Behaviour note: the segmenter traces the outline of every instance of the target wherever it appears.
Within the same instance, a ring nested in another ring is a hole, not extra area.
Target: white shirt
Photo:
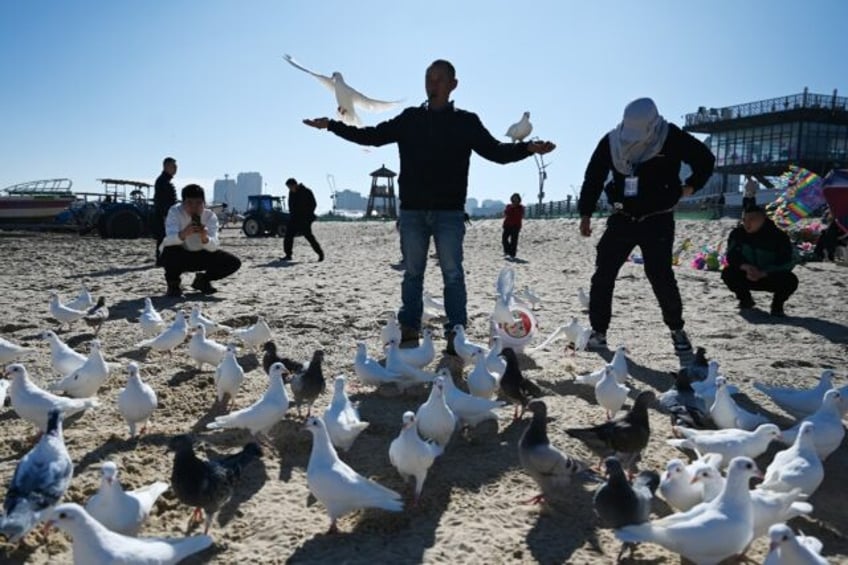
[[[215,213],[205,208],[201,214],[201,222],[206,228],[208,236],[208,242],[204,244],[201,240],[200,234],[192,234],[184,240],[180,240],[179,233],[191,224],[191,217],[184,209],[181,203],[177,203],[169,209],[165,222],[165,237],[159,249],[180,245],[188,251],[197,251],[204,250],[212,252],[217,250],[220,245],[218,235],[218,219]]]

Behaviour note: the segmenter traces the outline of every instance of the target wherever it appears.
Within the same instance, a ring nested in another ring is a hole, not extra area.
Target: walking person
[[[502,242],[504,254],[512,259],[516,258],[519,233],[521,229],[525,212],[525,208],[521,203],[521,197],[518,193],[514,193],[510,199],[510,204],[506,205],[504,212]]]
[[[285,255],[281,260],[286,261],[291,261],[292,257],[294,238],[301,235],[307,240],[318,257],[319,262],[324,260],[324,253],[319,243],[312,232],[312,224],[316,218],[315,212],[317,205],[313,192],[294,178],[289,178],[285,183],[289,190],[289,197],[288,202],[290,217],[284,239],[284,249]]]
[[[151,223],[151,231],[152,235],[156,240],[156,247],[155,254],[156,266],[161,266],[160,253],[160,247],[165,236],[165,219],[170,209],[177,201],[177,195],[175,187],[173,183],[173,179],[177,171],[177,164],[175,159],[171,157],[166,157],[163,161],[163,170],[155,182],[154,189],[154,198],[153,217]]]
[[[606,229],[597,246],[596,267],[591,282],[589,311],[592,331],[588,346],[594,349],[606,349],[606,333],[611,322],[613,292],[618,272],[636,245],[641,248],[645,272],[661,308],[664,322],[670,330],[676,352],[689,352],[692,347],[684,328],[682,301],[672,267],[672,261],[675,227],[673,208],[682,196],[688,196],[703,187],[712,174],[715,160],[709,149],[697,139],[662,118],[651,98],[640,98],[628,104],[621,123],[601,139],[588,164],[579,202],[581,236],[588,237],[591,233],[591,218],[607,178],[612,171],[612,180],[605,192],[613,210],[606,223]],[[679,176],[682,161],[692,168],[692,173],[682,184]]]
[[[454,66],[446,60],[436,60],[427,68],[425,76],[426,102],[420,106],[406,108],[400,115],[372,127],[358,128],[325,118],[303,120],[308,126],[328,130],[340,137],[359,144],[376,146],[397,143],[400,157],[399,191],[400,201],[400,227],[405,267],[401,291],[401,307],[398,313],[404,346],[418,343],[423,306],[422,297],[424,276],[431,237],[434,241],[443,279],[446,312],[448,320],[446,326],[447,352],[453,354],[452,329],[455,325],[467,326],[466,291],[463,267],[463,242],[465,231],[465,207],[471,151],[491,161],[504,164],[521,160],[534,153],[545,154],[556,148],[551,142],[501,143],[492,136],[474,113],[456,108],[449,98],[458,84]]]

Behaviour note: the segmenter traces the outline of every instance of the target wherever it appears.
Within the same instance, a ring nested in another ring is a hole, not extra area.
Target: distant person
[[[402,329],[402,343],[407,346],[418,343],[423,305],[422,297],[424,276],[430,239],[434,240],[443,279],[446,312],[448,320],[445,326],[448,353],[454,354],[452,328],[458,325],[467,326],[466,291],[463,267],[463,242],[465,231],[465,206],[470,158],[472,150],[488,160],[504,164],[521,160],[534,153],[545,154],[556,148],[551,142],[500,143],[485,128],[476,114],[456,108],[449,97],[458,84],[454,66],[446,60],[436,60],[426,69],[425,82],[427,102],[418,107],[409,107],[396,117],[372,127],[358,128],[325,118],[304,121],[307,125],[329,131],[347,140],[364,145],[380,146],[392,143],[398,143],[401,169],[399,179],[401,242],[404,248],[405,270],[401,290],[402,305],[398,314]]]
[[[597,247],[596,266],[591,282],[589,314],[592,330],[588,346],[594,349],[607,348],[606,335],[612,316],[612,302],[615,283],[619,271],[636,245],[641,249],[645,272],[662,311],[663,320],[669,329],[675,351],[688,352],[693,347],[684,329],[682,301],[672,266],[675,225],[673,209],[681,197],[689,196],[704,186],[713,172],[715,159],[707,146],[662,117],[651,98],[640,98],[627,105],[621,123],[601,139],[588,164],[578,204],[581,217],[579,230],[583,237],[591,236],[591,218],[608,176],[612,173],[612,182],[607,185],[606,195],[613,209]],[[679,176],[682,161],[690,165],[693,173],[682,183]]]
[[[521,202],[521,197],[518,193],[514,193],[510,199],[510,204],[506,205],[504,212],[502,242],[504,254],[513,259],[516,257],[519,233],[522,227],[525,209]]]
[[[218,218],[213,211],[205,207],[205,193],[203,188],[196,184],[189,184],[182,189],[181,195],[182,201],[172,206],[168,212],[165,222],[165,233],[160,258],[165,274],[167,285],[167,295],[173,297],[182,296],[181,283],[181,275],[185,272],[197,272],[191,287],[203,294],[213,294],[217,291],[210,282],[222,279],[236,272],[241,267],[241,261],[235,256],[221,249],[218,234]]]
[[[294,178],[289,178],[285,183],[289,190],[289,197],[288,201],[290,218],[286,231],[284,241],[284,249],[285,255],[281,260],[286,261],[292,261],[292,255],[294,238],[299,235],[303,235],[318,256],[319,262],[324,260],[324,254],[320,245],[312,232],[312,224],[316,218],[315,212],[317,205],[313,192]]]
[[[827,224],[827,226],[821,233],[814,249],[813,255],[816,259],[834,261],[836,257],[837,248],[841,245],[846,245],[846,240],[848,240],[848,234],[844,234],[835,219],[829,213],[822,223]]]
[[[166,157],[163,161],[163,171],[155,181],[154,194],[154,207],[151,228],[152,235],[156,240],[156,251],[155,256],[156,262],[156,266],[162,266],[160,248],[165,235],[165,220],[171,208],[177,201],[177,195],[175,187],[173,183],[173,179],[177,171],[177,164],[175,159],[171,157]]]
[[[749,208],[756,206],[756,196],[760,187],[758,182],[750,175],[746,175],[746,182],[744,188],[742,203],[743,212]]]
[[[787,234],[778,228],[761,207],[754,206],[745,210],[741,224],[730,233],[727,245],[727,266],[722,272],[722,279],[739,300],[739,308],[743,310],[754,308],[755,303],[750,290],[768,291],[774,294],[771,305],[771,315],[779,317],[785,316],[784,303],[794,293],[798,286],[798,277],[791,272],[794,265],[794,251],[793,246]]]

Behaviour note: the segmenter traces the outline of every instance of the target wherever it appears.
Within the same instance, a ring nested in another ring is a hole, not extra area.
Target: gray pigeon
[[[16,543],[26,535],[61,499],[69,486],[73,472],[73,465],[64,443],[62,432],[62,413],[57,409],[51,409],[48,414],[47,428],[37,444],[21,459],[17,466],[4,502],[5,515],[0,520],[0,531],[10,543]]]
[[[311,416],[311,409],[314,402],[325,390],[326,384],[322,370],[322,363],[324,356],[324,350],[316,350],[309,365],[302,371],[294,375],[291,381],[291,386],[295,403],[300,417],[300,406],[305,403],[308,404],[308,410],[307,417]]]
[[[97,336],[103,324],[109,317],[109,310],[105,303],[105,298],[101,296],[93,307],[89,309],[87,313],[84,317],[86,324],[91,327],[96,328],[94,336]]]
[[[692,379],[687,371],[681,370],[672,374],[675,381],[671,388],[658,396],[658,402],[663,411],[670,414],[672,425],[681,425],[692,428],[703,429],[711,427],[708,408],[703,397],[694,390],[691,384]]]
[[[272,341],[267,341],[263,346],[263,351],[262,366],[266,374],[269,374],[271,366],[277,362],[281,362],[287,370],[290,373],[294,374],[303,371],[304,367],[302,363],[293,360],[289,358],[279,356],[276,344]]]
[[[507,400],[515,405],[514,420],[518,420],[523,414],[531,397],[536,398],[543,396],[541,389],[534,383],[522,375],[516,355],[512,348],[504,348],[500,354],[506,362],[506,369],[500,381],[500,389],[503,395]],[[522,409],[519,415],[519,405]]]

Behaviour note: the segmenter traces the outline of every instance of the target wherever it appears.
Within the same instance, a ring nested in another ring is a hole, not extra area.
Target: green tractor
[[[242,230],[247,237],[285,236],[286,230],[290,215],[285,211],[282,197],[262,194],[248,196],[248,205],[242,226]]]

